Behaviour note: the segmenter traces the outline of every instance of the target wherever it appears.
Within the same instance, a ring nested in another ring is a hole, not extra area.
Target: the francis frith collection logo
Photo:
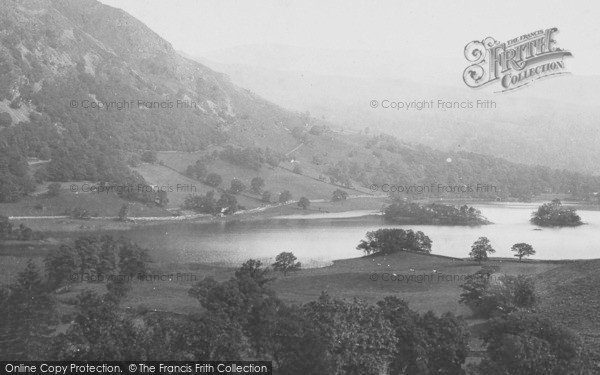
[[[473,41],[466,45],[464,52],[466,59],[472,64],[464,70],[463,78],[466,85],[472,88],[477,88],[496,83],[502,88],[497,92],[507,91],[522,87],[542,78],[566,73],[564,59],[573,55],[568,51],[557,47],[555,37],[558,31],[557,27],[543,30],[541,29],[501,43],[493,38],[488,37],[480,41]]]

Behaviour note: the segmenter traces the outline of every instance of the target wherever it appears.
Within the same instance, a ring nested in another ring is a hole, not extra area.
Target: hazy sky
[[[560,31],[556,38],[559,46],[571,51],[575,56],[567,61],[567,69],[575,74],[586,75],[598,75],[600,56],[600,1],[544,0],[515,2],[448,0],[415,1],[311,0],[260,0],[254,1],[232,0],[181,0],[173,1],[151,0],[100,0],[109,5],[121,8],[139,19],[171,43],[176,49],[199,57],[211,51],[252,44],[276,44],[306,47],[379,51],[387,51],[405,59],[404,73],[409,77],[431,72],[436,75],[445,72],[461,72],[468,65],[462,53],[467,42],[491,36],[502,42],[539,29],[558,27]]]

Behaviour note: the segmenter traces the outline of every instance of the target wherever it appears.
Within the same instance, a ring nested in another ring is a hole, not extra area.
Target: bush
[[[303,209],[305,209],[309,207],[310,205],[310,201],[305,197],[301,197],[298,202],[297,205]]]
[[[258,194],[259,194],[264,187],[265,185],[264,179],[260,177],[254,177],[251,181],[251,189],[253,193]]]
[[[242,182],[241,180],[237,179],[234,178],[231,182],[229,191],[233,194],[238,194],[242,192],[246,189],[246,187]]]
[[[262,201],[271,203],[270,202],[271,196],[272,195],[270,191],[264,191],[262,194]]]
[[[348,198],[348,193],[345,191],[340,189],[336,189],[332,194],[332,201],[335,202],[345,200]]]
[[[55,182],[48,185],[48,196],[53,197],[60,195],[61,185],[62,184],[58,183]]]
[[[281,203],[285,203],[291,200],[292,199],[292,195],[288,190],[284,190],[284,191],[280,193],[278,201]]]
[[[222,178],[219,174],[215,173],[209,173],[206,178],[206,183],[211,186],[215,187],[219,186],[222,182]]]

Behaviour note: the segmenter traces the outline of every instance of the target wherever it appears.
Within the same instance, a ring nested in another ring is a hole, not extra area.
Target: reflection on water
[[[127,235],[145,247],[152,249],[151,254],[155,260],[178,262],[201,262],[238,264],[250,258],[257,258],[269,262],[281,251],[291,251],[307,266],[321,266],[335,259],[351,258],[363,255],[355,248],[366,232],[385,227],[398,227],[422,231],[433,240],[432,253],[461,257],[467,257],[472,243],[480,236],[487,236],[496,250],[495,256],[512,257],[511,246],[521,241],[531,244],[538,253],[532,258],[543,259],[569,259],[600,258],[600,212],[579,208],[579,214],[586,225],[574,228],[543,228],[539,230],[528,222],[532,211],[537,208],[538,204],[499,203],[495,204],[475,205],[494,225],[475,227],[412,225],[397,226],[384,224],[381,217],[306,219],[284,218],[272,220],[241,222],[218,222],[206,224],[174,223],[131,230]]]

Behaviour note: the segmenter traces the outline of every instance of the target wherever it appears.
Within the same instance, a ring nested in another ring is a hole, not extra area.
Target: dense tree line
[[[432,224],[455,225],[478,225],[490,223],[482,215],[480,211],[472,207],[465,205],[459,207],[435,203],[427,204],[421,204],[400,200],[397,201],[385,209],[385,218],[393,222],[399,223],[408,221],[413,224]]]

